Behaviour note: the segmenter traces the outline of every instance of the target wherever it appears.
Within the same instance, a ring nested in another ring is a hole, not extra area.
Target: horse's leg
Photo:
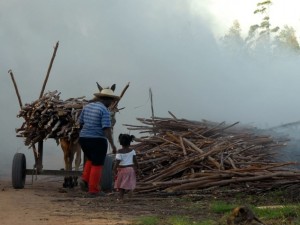
[[[72,147],[73,153],[73,159],[75,154],[75,171],[79,171],[79,169],[81,162],[81,148],[78,142],[76,143],[74,143]],[[78,184],[78,177],[76,176],[73,177],[74,185],[75,186],[79,185]]]
[[[74,158],[74,154],[73,154],[72,150],[69,151],[68,164],[68,171],[72,171],[72,163]],[[69,177],[70,184],[69,182],[69,188],[73,188],[74,187],[74,183],[73,178],[74,177],[70,176]]]
[[[63,148],[64,154],[64,158],[65,168],[65,172],[70,170],[67,169],[69,168],[68,163],[69,159],[67,151],[64,149]],[[70,183],[69,181],[69,177],[67,176],[65,176],[64,179],[63,187],[65,188],[69,187],[69,183]]]
[[[68,140],[64,139],[60,139],[61,148],[62,148],[64,156],[65,168],[65,172],[73,170],[72,169],[72,160],[74,159],[71,159],[70,153],[72,149],[70,148],[72,147],[70,142]],[[64,188],[73,186],[72,185],[72,178],[73,177],[65,175],[64,180],[63,186]]]

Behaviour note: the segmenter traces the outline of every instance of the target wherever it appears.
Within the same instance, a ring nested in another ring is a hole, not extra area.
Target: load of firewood
[[[129,130],[139,131],[141,133],[149,133],[149,136],[140,137],[135,139],[136,143],[133,147],[137,152],[140,168],[138,179],[137,191],[142,193],[158,191],[163,192],[183,192],[197,190],[206,190],[221,186],[230,186],[230,190],[239,189],[245,189],[249,191],[265,190],[281,186],[300,182],[300,171],[296,170],[292,170],[288,167],[296,163],[290,162],[280,162],[279,152],[287,144],[288,139],[280,137],[274,137],[255,128],[242,126],[237,123],[228,125],[224,122],[220,123],[216,123],[208,121],[192,121],[184,119],[178,119],[172,114],[172,118],[159,118],[155,117],[150,119],[137,118],[144,125],[138,126],[125,124]]]
[[[21,109],[17,117],[21,117],[25,120],[20,128],[16,129],[17,137],[23,137],[26,146],[32,147],[34,144],[49,138],[53,138],[57,140],[61,138],[67,138],[74,141],[78,138],[80,130],[80,124],[78,123],[78,119],[83,107],[90,101],[84,97],[70,98],[66,100],[61,100],[60,95],[61,93],[57,91],[53,91],[45,94],[40,98],[29,104],[27,102],[24,106],[20,103]],[[125,93],[129,86],[129,82],[120,94],[120,99],[112,104],[109,108],[112,119],[112,126],[115,122],[115,113],[122,109],[118,109],[118,103]]]
[[[58,139],[66,136],[69,140],[73,139],[74,140],[78,137],[80,126],[77,121],[81,111],[83,107],[88,101],[83,98],[85,97],[71,98],[64,101],[60,99],[60,93],[57,91],[53,91],[45,94],[40,98],[30,104],[25,104],[21,109],[17,117],[22,117],[25,121],[19,129],[16,128],[17,136],[25,138],[25,145],[30,147],[36,143],[45,139],[50,138]]]
[[[90,101],[83,99],[86,97],[71,98],[64,101],[60,99],[60,92],[55,91],[44,94],[45,89],[50,73],[56,54],[60,42],[57,42],[54,48],[54,50],[43,85],[38,99],[29,104],[23,105],[19,91],[12,70],[7,71],[10,75],[19,101],[20,111],[17,116],[23,118],[24,121],[21,127],[16,129],[17,137],[23,137],[26,146],[32,147],[37,143],[49,138],[53,138],[57,140],[61,138],[68,138],[68,140],[75,140],[79,137],[80,126],[78,122],[78,118],[84,105]],[[120,99],[112,104],[109,108],[112,119],[112,127],[115,122],[115,113],[119,111],[118,107],[118,103],[125,93],[129,86],[129,82],[120,94]],[[96,81],[99,91],[100,85]]]

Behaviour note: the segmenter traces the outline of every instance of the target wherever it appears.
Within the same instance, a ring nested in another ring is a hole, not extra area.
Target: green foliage
[[[268,0],[263,2],[257,3],[257,6],[268,5],[272,4],[271,0]]]
[[[257,7],[253,13],[262,16],[261,22],[257,24],[254,24],[249,27],[248,34],[244,39],[241,33],[242,33],[239,22],[236,19],[233,24],[229,29],[229,30],[221,40],[222,45],[224,46],[228,53],[237,54],[243,53],[250,56],[260,54],[263,52],[268,53],[275,56],[283,56],[287,55],[281,53],[287,53],[288,55],[291,53],[300,53],[300,47],[295,30],[291,27],[287,25],[281,30],[279,26],[272,27],[271,23],[271,19],[269,15],[270,6],[272,5],[272,1],[268,0],[257,3]]]
[[[254,12],[254,14],[261,13],[265,13],[266,9],[265,7],[264,7],[260,9],[256,9]]]
[[[282,29],[276,38],[277,43],[278,41],[277,45],[283,48],[285,48],[289,50],[292,50],[299,51],[300,49],[299,43],[298,43],[295,30],[293,29],[295,28],[290,27],[286,25],[285,24],[284,29]]]
[[[236,20],[232,23],[234,24],[230,27],[228,32],[221,40],[223,44],[223,45],[228,51],[229,52],[234,54],[239,53],[245,42],[244,41],[241,34],[241,30],[239,22]]]

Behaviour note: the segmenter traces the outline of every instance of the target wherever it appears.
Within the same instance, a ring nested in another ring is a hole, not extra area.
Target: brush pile
[[[83,107],[87,102],[83,97],[75,98],[71,98],[64,101],[60,99],[60,93],[57,91],[53,91],[45,94],[40,98],[30,104],[25,104],[21,109],[17,117],[22,117],[25,121],[20,128],[16,129],[17,136],[25,138],[25,145],[31,147],[36,143],[45,139],[50,138],[58,139],[63,137],[67,137],[74,140],[78,137],[80,126],[77,122],[78,118]]]
[[[143,193],[156,191],[174,193],[205,189],[207,190],[222,186],[229,186],[231,190],[241,189],[248,191],[268,190],[269,189],[300,182],[300,171],[294,170],[289,170],[288,167],[294,164],[293,162],[279,162],[277,159],[279,158],[278,154],[288,141],[286,138],[275,138],[255,128],[238,126],[238,123],[227,125],[224,123],[217,123],[206,121],[193,121],[182,119],[178,119],[171,114],[173,118],[157,118],[151,119],[137,118],[144,125],[140,126],[126,125],[128,129],[151,134],[150,136],[142,137],[136,139],[137,144],[133,145],[136,151],[140,167],[140,172],[138,178],[137,192]]]

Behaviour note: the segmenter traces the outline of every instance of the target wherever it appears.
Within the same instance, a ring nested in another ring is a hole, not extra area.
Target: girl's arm
[[[113,171],[114,177],[117,173],[117,169],[121,161],[122,160],[116,160],[114,164]]]
[[[138,162],[136,156],[137,155],[133,155],[133,159],[134,167],[136,171],[137,172],[139,168]]]

